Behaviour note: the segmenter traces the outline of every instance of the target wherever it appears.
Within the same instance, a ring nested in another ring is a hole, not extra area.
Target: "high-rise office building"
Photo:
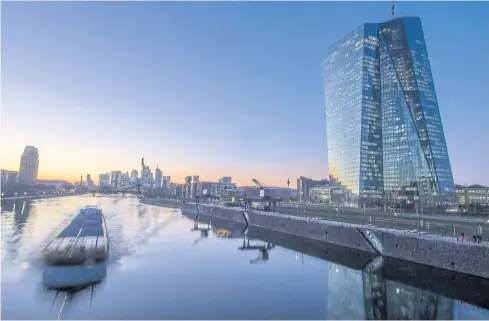
[[[145,166],[141,176],[142,176],[141,181],[143,186],[147,188],[154,188],[154,181],[153,174],[149,166]]]
[[[161,170],[157,167],[155,171],[155,188],[160,188],[162,185],[162,178],[163,174]]]
[[[99,187],[104,187],[109,186],[110,182],[110,174],[108,173],[104,173],[106,174],[99,174]]]
[[[330,178],[337,191],[344,195],[344,201],[362,205],[393,204],[410,204],[422,207],[432,207],[439,203],[453,203],[455,199],[454,184],[425,41],[420,18],[415,17],[403,17],[380,23],[368,23],[362,25],[327,49],[325,61],[325,103],[327,127],[328,158]]]
[[[171,180],[171,176],[163,176],[162,181],[162,187],[169,187],[172,182]]]
[[[33,146],[26,146],[20,160],[19,177],[19,183],[26,184],[32,184],[36,182],[37,177],[38,173],[39,161],[39,152],[37,148]]]
[[[136,170],[132,170],[131,172],[130,179],[131,183],[137,183],[138,181],[138,171]]]
[[[115,189],[120,187],[121,185],[122,187],[122,172],[119,170],[115,171],[111,171],[110,179],[110,183],[111,187]]]
[[[91,187],[93,184],[93,180],[91,179],[91,175],[89,174],[87,174],[86,179],[85,186],[87,187]]]

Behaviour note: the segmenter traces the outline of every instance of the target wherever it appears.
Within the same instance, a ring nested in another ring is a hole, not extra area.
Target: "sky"
[[[35,145],[40,151],[39,177],[74,180],[89,173],[94,177],[109,171],[139,169],[141,157],[153,168],[157,166],[179,183],[188,175],[200,175],[201,181],[230,176],[241,185],[251,185],[253,176],[271,186],[285,186],[288,177],[293,183],[300,175],[318,179],[328,176],[324,98],[323,61],[325,49],[364,22],[382,22],[390,19],[390,2],[127,2],[3,2],[1,17],[1,117],[0,168],[17,170],[24,145]],[[396,2],[397,15],[421,16],[455,182],[461,184],[489,184],[489,145],[486,140],[489,135],[489,59],[489,2]]]

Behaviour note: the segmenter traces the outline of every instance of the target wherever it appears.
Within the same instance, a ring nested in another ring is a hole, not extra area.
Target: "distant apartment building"
[[[323,183],[325,184],[316,184],[309,187],[308,194],[308,200],[313,203],[329,203],[331,202],[332,194],[332,187],[327,183]]]
[[[130,182],[133,183],[137,183],[138,181],[138,171],[134,169],[131,171],[130,178]]]
[[[162,187],[162,178],[163,174],[161,170],[157,167],[155,171],[155,177],[154,188],[158,188]]]
[[[104,174],[99,174],[99,181],[98,183],[99,187],[105,187],[110,185],[110,174],[108,173]]]
[[[221,178],[219,178],[218,182],[222,184],[232,184],[232,177],[229,177],[225,176]]]
[[[38,174],[39,162],[39,152],[37,148],[33,146],[26,146],[20,160],[19,175],[18,181],[22,184],[35,184]]]
[[[205,191],[205,194],[214,196],[218,196],[229,195],[231,191],[232,192],[235,192],[237,189],[236,184],[230,183],[224,183],[220,180],[219,182],[202,182],[201,185],[201,190],[203,195]]]
[[[17,171],[11,171],[2,169],[1,172],[1,183],[4,184],[13,184],[18,182],[18,178],[19,174]]]
[[[192,176],[188,176],[184,178],[183,193],[183,197],[187,199],[192,198]]]
[[[485,211],[489,210],[489,187],[484,186],[476,184],[476,185],[465,186],[459,185],[455,185],[458,201],[459,206],[464,209],[470,211]]]
[[[200,182],[200,177],[196,175],[194,177],[193,175],[192,186],[192,195],[193,197],[202,195],[202,186]]]
[[[300,203],[308,202],[310,200],[309,198],[310,192],[309,194],[309,189],[312,187],[316,187],[326,185],[329,183],[327,179],[319,180],[315,180],[305,177],[301,176],[297,181],[297,197]]]

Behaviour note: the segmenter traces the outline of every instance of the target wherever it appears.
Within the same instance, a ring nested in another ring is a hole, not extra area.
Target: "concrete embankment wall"
[[[444,240],[420,236],[397,234],[397,233],[374,230],[370,231],[375,235],[382,245],[382,255],[395,258],[441,268],[449,270],[487,278],[489,278],[489,246],[485,245],[466,242],[459,242],[448,240]]]
[[[293,217],[282,215],[273,215],[257,212],[252,212],[247,214],[249,215],[249,224],[255,226],[275,231],[312,239],[324,242],[331,243],[350,248],[373,253],[376,253],[375,249],[370,245],[356,227],[345,224],[336,224],[329,222]]]
[[[197,207],[195,203],[183,203],[179,206],[187,215],[196,217],[198,213],[244,224],[247,220],[249,225],[306,238],[377,254],[436,267],[462,273],[489,278],[489,247],[484,245],[433,238],[377,229],[371,229],[358,225],[310,219],[293,216],[256,211],[243,213],[243,209],[201,204]]]

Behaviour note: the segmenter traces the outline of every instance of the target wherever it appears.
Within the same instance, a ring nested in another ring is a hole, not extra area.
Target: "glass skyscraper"
[[[428,56],[420,19],[416,17],[402,17],[382,23],[363,24],[330,47],[327,51],[325,61],[325,103],[327,127],[328,158],[330,179],[336,187],[335,192],[345,202],[363,206],[388,205],[401,205],[423,208],[431,208],[441,203],[453,203],[455,199],[455,189]]]

